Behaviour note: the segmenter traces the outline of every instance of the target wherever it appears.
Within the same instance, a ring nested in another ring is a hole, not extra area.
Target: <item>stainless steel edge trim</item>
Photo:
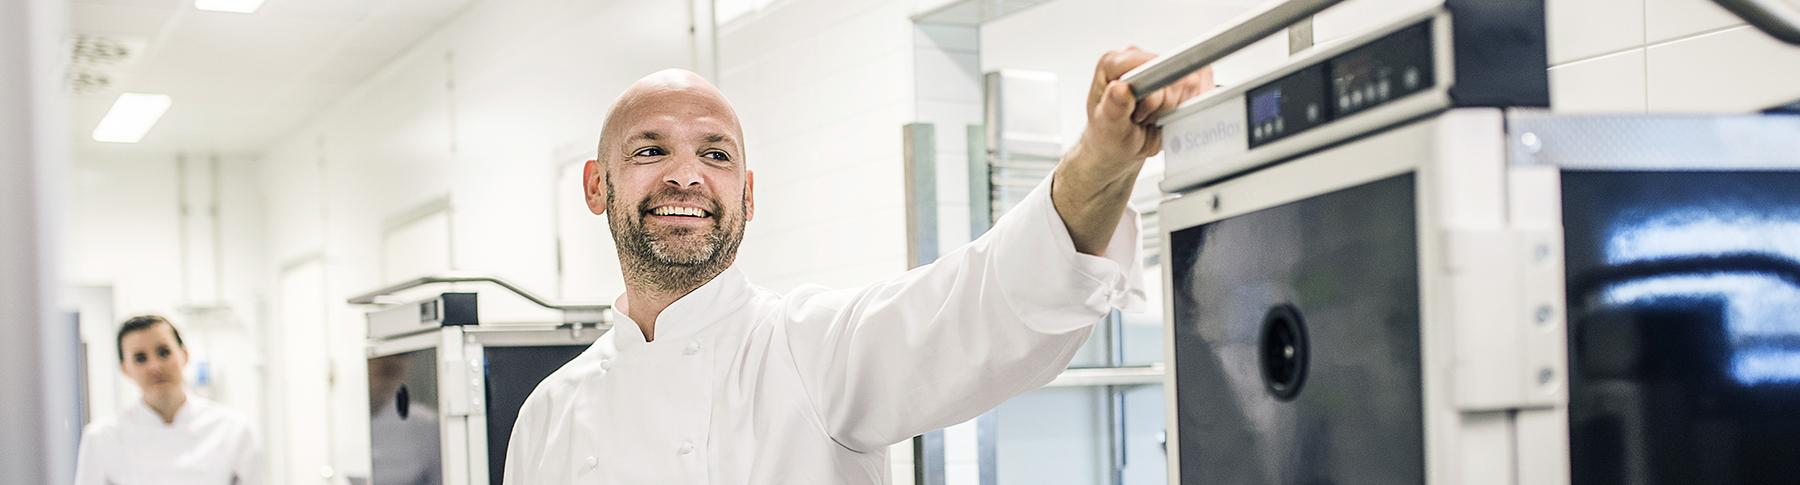
[[[1647,170],[1690,171],[1800,169],[1800,116],[1720,115],[1558,115],[1538,110],[1516,110],[1508,113],[1507,152],[1512,166],[1545,165],[1578,170]]]
[[[378,341],[368,343],[365,348],[365,356],[370,358],[391,355],[437,347],[441,342],[441,329],[437,331],[421,332],[402,336],[388,337]]]
[[[569,325],[509,325],[499,328],[472,326],[463,328],[466,335],[485,347],[511,347],[557,345],[590,345],[612,327],[609,326],[591,327],[584,326],[578,335],[571,333]]]
[[[1421,92],[1382,108],[1361,112],[1252,150],[1242,155],[1191,169],[1168,171],[1159,186],[1165,192],[1174,193],[1201,186],[1228,176],[1257,169],[1262,166],[1377,132],[1410,119],[1421,117],[1445,109],[1450,103],[1446,86],[1437,86],[1428,91]]]

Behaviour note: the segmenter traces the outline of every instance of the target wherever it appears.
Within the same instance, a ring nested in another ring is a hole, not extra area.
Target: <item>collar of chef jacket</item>
[[[204,399],[190,393],[186,396],[185,401],[178,409],[172,422],[164,423],[161,415],[146,403],[140,400],[131,408],[130,419],[146,425],[153,425],[159,427],[182,427],[190,423],[209,406],[209,402]]]
[[[712,324],[737,311],[751,299],[750,281],[733,265],[703,285],[672,303],[657,316],[655,330],[657,341],[680,341],[697,334]],[[648,344],[638,325],[629,316],[626,296],[622,294],[615,301],[615,315],[618,319],[614,325],[615,341],[621,352],[627,351],[632,347]]]
[[[556,449],[529,466],[541,467],[538,478],[558,483],[707,483],[712,464],[710,452],[715,371],[710,337],[723,329],[717,326],[747,324],[741,315],[759,291],[735,267],[727,270],[669,305],[657,317],[655,342],[646,342],[641,330],[629,316],[625,295],[615,300],[616,320],[612,331],[576,360],[580,362],[594,352],[595,367],[587,368],[579,383],[568,387],[569,409],[577,409],[551,433]],[[657,399],[647,401],[641,391],[654,388]]]

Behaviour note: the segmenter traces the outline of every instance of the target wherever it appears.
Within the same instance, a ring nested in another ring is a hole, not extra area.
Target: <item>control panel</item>
[[[1405,28],[1350,51],[1301,69],[1282,78],[1247,91],[1244,95],[1248,118],[1248,148],[1254,148],[1358,112],[1363,111],[1429,88],[1434,85],[1430,22],[1422,22]]]

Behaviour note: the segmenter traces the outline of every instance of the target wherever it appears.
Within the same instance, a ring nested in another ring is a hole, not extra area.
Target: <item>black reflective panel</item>
[[[434,485],[443,483],[438,405],[438,383],[436,363],[436,348],[368,359],[370,397],[371,485]]]
[[[524,402],[542,380],[587,349],[588,345],[566,345],[561,346],[505,347],[488,347],[484,349],[486,367],[487,431],[490,481],[491,485],[501,485],[507,448],[513,427]]]
[[[1424,482],[1421,366],[1414,175],[1403,175],[1172,233],[1173,314],[1181,484],[1411,484]]]
[[[1800,172],[1565,172],[1562,178],[1570,313],[1572,483],[1587,484],[1788,484],[1800,482]]]

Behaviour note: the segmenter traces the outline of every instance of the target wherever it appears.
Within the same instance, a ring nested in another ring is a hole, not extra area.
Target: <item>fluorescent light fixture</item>
[[[265,0],[195,0],[195,7],[201,10],[240,13],[251,13],[257,10]]]
[[[91,135],[96,141],[109,142],[134,143],[139,142],[170,106],[173,102],[170,96],[162,94],[122,93]]]

